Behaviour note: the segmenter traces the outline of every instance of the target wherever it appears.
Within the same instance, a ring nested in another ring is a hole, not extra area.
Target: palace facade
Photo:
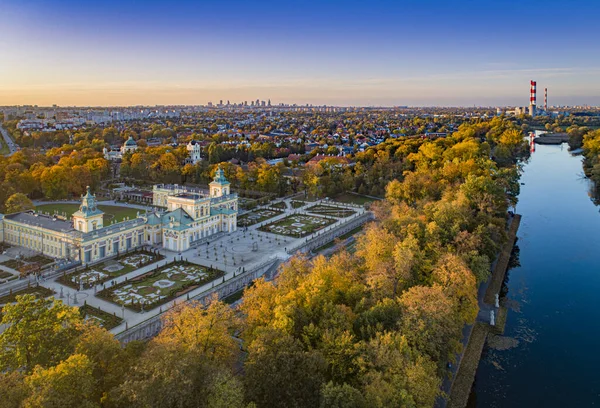
[[[31,211],[4,215],[0,214],[0,241],[15,246],[20,246],[54,258],[78,260],[85,264],[92,263],[144,245],[160,246],[166,250],[178,252],[184,251],[209,237],[219,233],[233,233],[237,228],[238,196],[230,192],[230,186],[224,175],[223,170],[219,167],[208,192],[176,185],[153,186],[153,204],[164,209],[148,213],[140,214],[134,219],[108,225],[104,225],[104,213],[98,209],[95,196],[91,194],[89,187],[82,200],[79,210],[73,214],[70,220],[56,215],[52,216]]]

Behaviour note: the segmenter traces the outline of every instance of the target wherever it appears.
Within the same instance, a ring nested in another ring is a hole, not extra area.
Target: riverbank
[[[499,255],[485,294],[483,301],[488,304],[493,305],[495,302],[495,295],[499,294],[503,283],[510,259],[513,247],[516,241],[516,236],[521,220],[521,215],[515,214],[507,233],[508,238]]]
[[[447,408],[462,408],[466,407],[486,340],[489,333],[497,333],[499,328],[503,332],[506,319],[506,308],[502,313],[498,313],[497,326],[491,326],[480,317],[470,330],[466,347],[458,363],[457,371],[451,386],[447,404]],[[487,316],[487,309],[495,304],[495,295],[499,293],[507,271],[513,247],[516,241],[517,232],[520,225],[521,215],[515,214],[508,229],[508,238],[497,259],[490,278],[487,283],[481,285],[487,285],[484,297],[479,299],[480,309],[484,311],[483,315]]]

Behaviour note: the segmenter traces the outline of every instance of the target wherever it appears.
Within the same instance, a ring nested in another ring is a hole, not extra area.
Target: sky
[[[26,104],[72,106],[177,105],[216,103],[220,100],[235,102],[270,99],[274,103],[288,103],[348,106],[526,106],[529,99],[529,80],[538,80],[538,104],[542,104],[544,87],[548,88],[550,105],[600,105],[600,31],[596,28],[600,9],[599,0],[543,1],[468,0],[322,1],[302,0],[266,1],[210,0],[180,1],[128,0],[80,1],[0,0],[0,105]]]

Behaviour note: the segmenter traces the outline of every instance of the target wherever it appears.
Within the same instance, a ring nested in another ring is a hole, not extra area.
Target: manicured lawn
[[[104,212],[104,224],[107,225],[112,221],[120,222],[129,217],[129,219],[135,219],[137,216],[138,209],[126,207],[116,206],[98,205],[98,209]],[[45,204],[36,207],[36,210],[46,212],[52,214],[56,212],[60,215],[65,215],[70,216],[79,209],[79,204],[54,203],[52,204]]]
[[[294,200],[292,201],[291,202],[292,208],[295,209],[305,206],[308,203],[304,201]]]
[[[0,279],[3,279],[8,278],[14,276],[14,275],[8,272],[1,270],[0,271]]]
[[[277,216],[283,213],[282,211],[274,210],[255,210],[250,212],[239,217],[237,221],[238,226],[243,227],[256,224]]]
[[[86,304],[79,308],[79,312],[85,320],[90,320],[96,322],[101,326],[107,330],[109,330],[117,326],[122,323],[123,319],[114,315]]]
[[[4,296],[0,297],[0,304],[4,304],[11,303],[16,301],[16,296],[28,294],[33,294],[37,297],[44,298],[49,297],[55,293],[51,290],[41,286],[32,286],[12,293]]]
[[[343,193],[332,199],[335,201],[346,203],[350,203],[359,205],[363,205],[370,202],[377,201],[376,199],[360,195],[347,193]]]
[[[333,224],[336,220],[317,216],[301,215],[297,215],[289,216],[278,221],[259,228],[262,231],[293,237],[303,237],[322,229],[329,225]]]
[[[238,202],[240,209],[248,210],[249,209],[255,208],[257,205],[257,200],[248,198],[238,197]]]
[[[26,262],[33,263],[38,263],[43,266],[51,263],[55,260],[47,256],[39,254],[38,254],[31,257],[25,259]]]
[[[25,264],[22,260],[13,259],[9,259],[9,260],[2,262],[1,264],[6,267],[9,268],[16,270],[20,269],[18,268]]]
[[[224,275],[223,271],[181,261],[166,265],[148,273],[98,292],[98,296],[114,303],[124,305],[129,308],[140,312],[143,305],[148,310],[168,302],[192,290]]]
[[[280,201],[282,202],[273,203],[269,204],[269,208],[270,207],[281,209],[286,209],[287,207],[285,203],[286,202]]]
[[[349,217],[357,213],[350,209],[342,207],[331,206],[327,205],[316,205],[308,208],[306,211],[315,214],[330,216],[330,217],[343,218]]]
[[[162,255],[142,250],[120,256],[119,259],[112,259],[102,263],[91,266],[82,270],[59,277],[58,281],[63,284],[76,289],[79,288],[79,282],[81,281],[84,287],[89,287],[95,284],[100,284],[133,271],[142,267],[158,261],[165,258]]]

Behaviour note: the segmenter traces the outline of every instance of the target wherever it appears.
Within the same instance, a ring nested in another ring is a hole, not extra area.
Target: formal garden
[[[260,223],[276,216],[280,215],[284,212],[282,211],[271,209],[265,209],[263,210],[254,210],[241,216],[237,220],[237,225],[240,227],[244,227]]]
[[[115,278],[156,262],[165,258],[161,254],[143,250],[137,250],[130,253],[121,255],[117,258],[108,260],[102,263],[90,266],[72,273],[62,275],[57,281],[65,285],[75,289],[80,288],[80,284],[84,288],[89,288],[96,284],[101,284]]]
[[[314,214],[322,215],[339,218],[344,218],[349,217],[357,213],[356,211],[343,207],[339,206],[335,206],[318,204],[310,207],[305,211]]]
[[[29,286],[26,288],[19,290],[13,292],[12,290],[7,294],[1,297],[0,298],[0,305],[14,302],[16,301],[16,297],[21,295],[32,294],[40,298],[45,298],[53,295],[55,293],[52,290],[36,284],[35,286]]]
[[[286,217],[278,221],[260,227],[259,230],[281,235],[301,238],[318,231],[336,222],[336,219],[317,216],[313,216],[301,214],[297,214]]]
[[[98,296],[117,304],[123,305],[135,311],[141,311],[145,309],[150,309],[168,302],[192,290],[224,275],[223,271],[198,265],[184,261],[176,261],[142,275],[120,283],[98,292]]]
[[[91,321],[98,324],[102,327],[104,327],[107,331],[121,324],[123,320],[122,318],[117,316],[113,313],[111,314],[98,308],[92,306],[85,304],[79,308],[79,312],[86,321]]]

